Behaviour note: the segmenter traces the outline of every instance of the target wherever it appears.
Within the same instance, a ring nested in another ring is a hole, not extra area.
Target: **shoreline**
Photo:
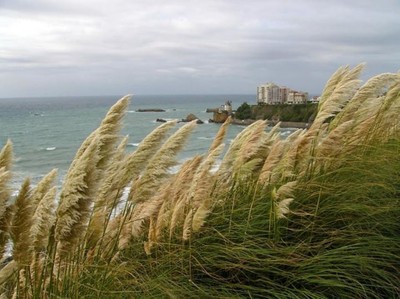
[[[283,128],[291,128],[306,129],[310,127],[311,123],[301,122],[295,122],[285,121],[281,121],[280,123],[280,127]],[[232,122],[230,123],[237,125],[249,125],[255,122],[257,120],[250,119],[242,120],[236,119],[232,119]],[[268,122],[268,126],[274,126],[279,122],[275,121],[266,121]]]

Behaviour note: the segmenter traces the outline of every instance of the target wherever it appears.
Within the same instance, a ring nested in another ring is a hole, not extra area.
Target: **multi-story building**
[[[287,96],[282,88],[277,85],[273,83],[268,83],[263,85],[262,85],[257,88],[257,101],[258,103],[275,104],[280,104]]]
[[[294,91],[287,87],[283,86],[279,86],[273,83],[267,83],[257,87],[257,104],[268,104],[272,105],[281,104],[301,104],[306,103],[308,97],[307,93],[300,92]]]

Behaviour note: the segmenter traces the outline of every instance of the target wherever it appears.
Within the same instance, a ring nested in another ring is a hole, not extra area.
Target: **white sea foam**
[[[141,144],[139,143],[129,143],[126,145],[133,147],[137,147]]]
[[[286,136],[292,133],[291,131],[284,131],[279,134],[282,136]]]
[[[212,140],[215,138],[213,137],[200,136],[198,137],[197,138],[197,139],[202,140]]]

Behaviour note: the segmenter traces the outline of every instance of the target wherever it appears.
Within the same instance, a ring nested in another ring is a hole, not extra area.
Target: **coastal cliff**
[[[286,105],[285,104],[279,105],[257,105],[251,106],[251,118],[256,120],[261,119],[267,119],[275,122],[279,121],[284,122],[297,122],[310,123],[314,120],[317,110],[318,104],[308,104]]]

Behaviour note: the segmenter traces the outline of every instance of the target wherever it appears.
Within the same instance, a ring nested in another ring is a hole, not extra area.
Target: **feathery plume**
[[[122,194],[123,184],[118,189],[118,184],[121,181],[115,182],[115,178],[121,170],[121,161],[124,160],[126,145],[128,141],[128,136],[126,136],[120,143],[114,154],[112,162],[104,173],[104,177],[97,196],[94,203],[93,213],[90,219],[87,232],[88,234],[87,239],[89,247],[94,245],[100,237],[101,233],[105,228],[108,212],[111,211],[114,205],[113,200],[114,200],[116,206],[118,200]]]
[[[297,157],[300,144],[305,141],[303,139],[307,131],[299,129],[288,136],[288,138],[281,142],[283,144],[277,144],[277,147],[273,147],[262,168],[260,178],[262,178],[261,182],[266,183],[275,183],[280,180],[284,180],[295,176],[295,169],[297,161]]]
[[[383,141],[392,136],[393,131],[392,128],[397,129],[399,122],[398,117],[400,109],[400,77],[399,75],[397,82],[391,86],[384,98],[375,118],[375,123],[370,133],[370,139]]]
[[[183,226],[182,239],[186,241],[187,240],[188,240],[191,235],[192,227],[192,223],[194,210],[192,209],[191,208],[185,218],[185,220]]]
[[[245,143],[249,136],[254,136],[253,133],[254,128],[257,132],[257,129],[264,125],[264,121],[259,120],[255,122],[248,126],[239,133],[232,142],[229,147],[222,161],[217,174],[219,180],[226,181],[232,176],[232,170],[235,164],[236,164],[236,160],[242,147]]]
[[[210,213],[211,211],[211,203],[209,199],[205,200],[205,202],[204,200],[195,212],[193,216],[192,225],[192,232],[194,233],[198,232],[205,222],[205,220]]]
[[[251,160],[262,144],[263,133],[265,133],[265,129],[267,124],[266,121],[257,121],[255,126],[251,127],[253,128],[248,136],[244,139],[240,149],[239,150],[233,166],[233,172],[238,172],[241,166],[245,163]]]
[[[43,198],[48,191],[54,186],[56,177],[57,177],[57,169],[54,169],[48,173],[37,185],[32,191],[30,201],[33,208],[34,213],[39,203]]]
[[[168,175],[167,170],[176,164],[175,156],[182,148],[185,142],[196,125],[196,120],[184,125],[167,140],[149,161],[145,170],[141,178],[132,185],[130,194],[129,195],[129,200],[136,202],[142,202],[147,200],[154,194],[158,186],[162,185],[163,179]]]
[[[122,229],[120,237],[119,248],[124,248],[129,242],[132,237],[138,236],[141,231],[143,221],[156,213],[162,204],[162,198],[153,195],[163,183],[168,174],[168,168],[176,164],[175,156],[183,146],[189,135],[196,125],[196,120],[184,125],[167,140],[150,160],[142,176],[137,181],[132,184],[131,190],[128,196],[128,201],[135,204],[133,211]]]
[[[254,155],[255,157],[260,158],[264,162],[268,155],[270,151],[272,146],[276,140],[276,139],[280,138],[279,131],[280,133],[280,126],[281,122],[279,122],[268,132],[263,132],[261,137],[261,141],[258,147],[257,151]]]
[[[220,127],[220,128],[211,145],[209,149],[209,152],[213,151],[216,148],[222,143],[226,135],[228,126],[231,124],[232,118],[230,115],[226,120]]]
[[[285,142],[279,139],[276,139],[274,143],[272,144],[271,149],[263,165],[259,175],[258,182],[262,184],[266,184],[270,182],[271,180],[274,181],[271,177],[273,169],[274,169],[279,162],[283,154],[284,143]]]
[[[85,222],[88,218],[89,208],[94,200],[94,196],[97,190],[94,183],[90,186],[85,186],[87,178],[93,183],[101,179],[101,175],[108,167],[112,160],[112,158],[116,151],[115,145],[119,138],[118,134],[121,128],[121,121],[129,104],[130,95],[124,97],[112,106],[98,128],[85,140],[79,149],[67,173],[67,177],[75,182],[72,183],[80,185],[81,190],[74,192],[71,188],[67,191],[61,192],[61,196],[69,198],[76,205],[81,205],[86,208],[81,213],[75,210],[74,212],[64,218],[65,222],[59,226],[56,235],[65,241],[69,238],[60,237],[70,229],[66,227],[78,225],[79,222]],[[90,159],[86,175],[84,174],[85,170],[83,170],[79,163],[87,163]],[[67,213],[69,203],[60,210],[60,205],[58,211],[62,214]],[[87,154],[88,150],[89,152],[96,151],[95,158],[88,159]],[[86,223],[79,229],[73,229],[74,240],[77,236],[76,233],[80,230],[86,227]],[[83,194],[88,192],[92,193],[89,197]],[[79,199],[73,199],[77,194]],[[71,245],[76,242],[76,240],[69,244]],[[76,173],[80,173],[77,177]],[[79,184],[76,180],[80,180]],[[70,194],[65,196],[64,194]]]
[[[159,196],[162,198],[162,203],[155,215],[151,217],[152,231],[149,231],[148,244],[148,251],[160,239],[164,230],[168,225],[168,221],[172,214],[172,210],[179,198],[190,189],[192,178],[202,159],[202,156],[195,156],[193,159],[185,161],[177,173],[164,183],[160,190]]]
[[[122,119],[125,115],[128,106],[130,101],[131,95],[127,95],[120,99],[117,103],[112,106],[103,120],[101,124],[97,130],[98,131],[97,135],[99,146],[98,153],[99,151],[99,160],[97,163],[97,168],[101,171],[106,170],[115,152],[116,144],[119,139],[119,133],[121,129],[122,125]]]
[[[150,199],[146,201],[142,202],[136,203],[134,207],[131,215],[123,228],[119,237],[119,242],[118,246],[119,250],[127,248],[131,239],[141,236],[143,223],[148,220],[158,212],[160,207],[162,203],[163,198],[159,196],[155,196]]]
[[[22,265],[28,266],[31,258],[29,247],[31,246],[31,240],[29,232],[30,228],[32,224],[32,208],[29,201],[30,197],[30,180],[26,178],[22,185],[18,195],[15,202],[15,211],[10,232],[13,243],[13,256],[14,260],[18,262],[19,265],[24,266]]]
[[[8,172],[4,166],[0,170],[0,222],[1,226],[0,237],[0,250],[1,256],[3,255],[5,246],[8,240],[8,230],[10,217],[10,213],[6,213],[9,211],[9,207],[8,202],[11,196],[11,192],[8,186],[11,176],[9,170]]]
[[[347,67],[344,72],[340,71],[340,76],[336,77],[336,72],[332,77],[334,78],[327,83],[330,85],[325,88],[326,94],[323,93],[318,109],[318,112],[310,129],[318,128],[328,119],[334,116],[341,111],[348,101],[353,97],[361,82],[358,78],[360,74],[364,67],[364,64],[361,64],[350,70]],[[337,85],[333,85],[334,82]]]
[[[183,215],[183,209],[186,203],[186,200],[189,195],[189,191],[192,185],[193,180],[198,168],[202,161],[202,156],[196,156],[192,159],[187,161],[181,168],[174,183],[171,185],[172,191],[169,202],[168,200],[169,208],[168,206],[169,222],[166,215],[159,214],[157,221],[157,227],[156,236],[159,237],[161,230],[161,221],[165,221],[165,227],[169,227],[170,237],[172,237],[172,233],[178,223],[181,219]]]
[[[101,157],[98,162],[98,166],[101,170],[105,170],[114,151],[113,151],[115,144],[119,137],[117,135],[121,128],[121,121],[129,104],[130,99],[132,95],[127,95],[122,98],[116,103],[112,106],[108,112],[98,128],[90,134],[82,144],[78,150],[69,169],[73,169],[81,156],[85,153],[86,149],[92,144],[94,139],[97,138],[97,142],[99,143],[99,156]]]
[[[260,121],[258,125],[254,127],[251,133],[243,142],[242,146],[238,153],[237,157],[233,166],[232,171],[233,176],[237,175],[244,179],[248,177],[257,175],[257,169],[261,168],[263,162],[265,158],[262,154],[264,153],[269,142],[265,139],[269,136],[265,131],[266,125],[267,125],[266,121]]]
[[[275,215],[277,219],[285,218],[285,215],[289,213],[289,207],[290,203],[294,200],[293,196],[293,192],[296,185],[297,185],[297,181],[292,181],[282,185],[277,191],[275,187],[272,192],[272,197],[274,201],[274,203]]]
[[[57,187],[54,187],[49,190],[44,195],[38,204],[33,215],[33,223],[30,229],[30,232],[32,241],[32,245],[34,252],[38,253],[42,251],[46,248],[51,227],[52,227],[55,222],[55,217],[54,213],[55,209],[55,198],[57,190]]]
[[[399,78],[399,74],[388,73],[384,73],[373,77],[370,79],[358,90],[354,96],[339,114],[335,118],[330,125],[330,129],[333,129],[343,123],[355,118],[355,115],[359,109],[364,107],[369,100],[382,96],[387,92],[388,88],[394,84]]]
[[[190,212],[188,213],[184,222],[183,232],[183,239],[187,240],[191,234],[193,221],[196,221],[196,228],[204,222],[205,218],[208,214],[205,210],[210,210],[211,206],[211,202],[209,199],[210,194],[210,190],[212,186],[212,178],[210,174],[210,171],[215,162],[216,157],[219,156],[223,149],[223,144],[221,144],[216,148],[210,152],[206,159],[201,163],[194,176],[186,199],[186,204],[189,204]],[[201,211],[197,212],[200,207],[202,207]],[[196,219],[192,218],[196,215]]]
[[[4,214],[6,211],[7,203],[11,196],[11,192],[8,185],[11,179],[11,171],[13,155],[13,147],[12,143],[9,139],[0,152],[0,221],[3,221]]]
[[[74,164],[74,167],[68,172],[60,194],[60,202],[56,212],[57,216],[55,231],[55,239],[61,245],[57,248],[60,254],[68,253],[78,242],[85,231],[90,212],[90,208],[97,190],[97,172],[96,165],[99,159],[97,138],[96,137]]]
[[[5,144],[0,153],[0,168],[2,168],[4,167],[6,171],[10,171],[11,169],[13,157],[13,145],[11,141],[9,140],[7,140],[6,144]]]
[[[349,71],[349,66],[340,66],[336,71],[328,80],[324,88],[320,98],[319,104],[319,108],[323,105],[325,101],[329,98],[335,89],[337,85],[342,79],[345,73]]]

